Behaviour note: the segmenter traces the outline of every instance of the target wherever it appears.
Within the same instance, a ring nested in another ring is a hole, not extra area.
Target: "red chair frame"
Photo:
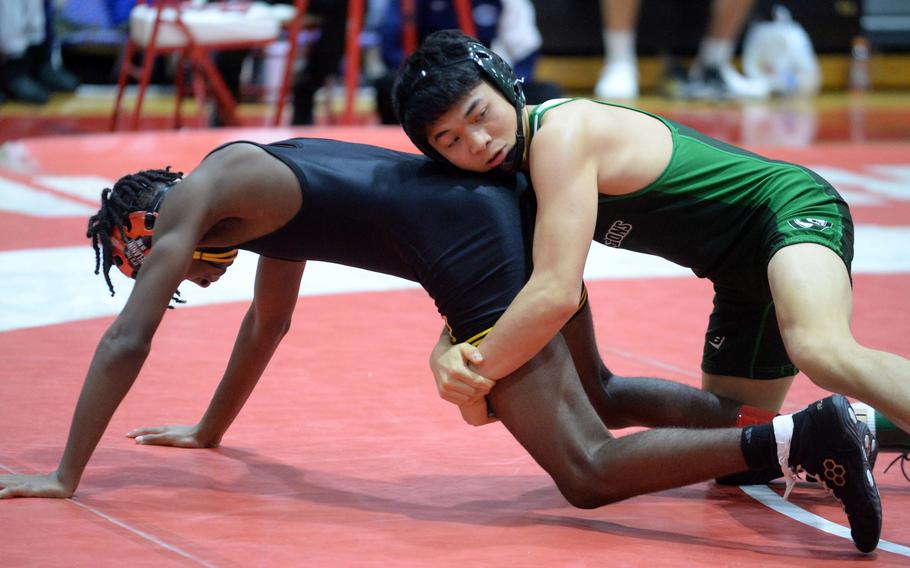
[[[193,69],[193,93],[201,114],[205,107],[207,87],[210,87],[217,101],[222,121],[228,125],[240,125],[236,110],[237,102],[227,87],[220,73],[211,61],[211,52],[244,49],[262,49],[277,39],[251,40],[198,44],[181,16],[185,4],[184,0],[151,0],[151,4],[156,10],[149,41],[143,48],[129,36],[118,78],[117,90],[110,126],[113,131],[119,126],[123,94],[130,77],[136,79],[139,85],[136,102],[129,124],[129,130],[137,130],[142,106],[151,76],[154,63],[158,56],[176,53],[178,57],[175,78],[176,96],[174,116],[174,128],[180,128],[183,122],[181,108],[183,99],[186,95],[184,70],[187,65]],[[277,99],[273,123],[279,125],[291,82],[294,61],[298,50],[297,39],[302,28],[309,0],[295,0],[295,15],[287,25],[290,46],[281,86]],[[163,12],[167,7],[177,10],[177,18],[173,23],[185,36],[187,44],[179,46],[159,46],[157,42],[163,20]],[[140,49],[144,51],[141,66],[136,68],[132,62],[134,54]],[[136,4],[148,3],[144,0],[137,0]]]
[[[363,25],[364,5],[364,0],[349,0],[347,29],[345,84],[346,94],[345,109],[341,122],[347,125],[354,125],[354,104],[360,70],[360,45],[359,40]],[[401,6],[403,26],[403,44],[405,55],[413,53],[417,46],[416,13],[416,0],[401,0]],[[472,17],[470,0],[453,0],[460,26],[463,32],[476,38],[476,28]]]
[[[174,128],[182,127],[181,103],[185,95],[184,67],[188,65],[194,70],[193,91],[200,113],[204,111],[208,84],[217,100],[224,124],[240,125],[236,112],[236,102],[210,58],[213,51],[263,48],[276,40],[228,42],[200,45],[196,43],[191,32],[181,18],[184,0],[150,0],[157,11],[148,43],[144,48],[129,37],[118,78],[117,90],[110,125],[111,130],[116,130],[120,121],[122,99],[129,78],[137,80],[139,85],[136,102],[129,124],[129,130],[137,130],[142,107],[155,60],[160,55],[176,53],[178,57],[175,76],[176,96],[174,116]],[[342,124],[351,125],[355,123],[354,106],[360,70],[361,51],[359,40],[363,25],[364,0],[350,0],[346,30],[345,109],[341,119]],[[286,24],[289,47],[284,73],[275,106],[273,125],[279,127],[293,77],[293,70],[299,48],[297,39],[303,27],[309,0],[294,0],[295,16]],[[175,22],[187,39],[186,45],[174,47],[161,47],[156,44],[162,21],[162,13],[165,8],[175,8],[179,14]],[[403,43],[406,56],[417,48],[416,11],[416,0],[401,0],[403,24]],[[470,0],[453,0],[460,27],[467,35],[476,36],[476,28],[472,18]],[[144,50],[141,66],[137,68],[132,63],[133,57],[139,49]],[[148,0],[136,0],[136,4],[149,3]]]

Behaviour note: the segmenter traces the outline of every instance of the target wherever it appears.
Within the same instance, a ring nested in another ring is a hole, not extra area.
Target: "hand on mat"
[[[66,488],[59,479],[56,472],[44,475],[0,475],[0,499],[20,497],[67,498],[73,496],[74,490]]]
[[[470,367],[482,365],[482,356],[475,346],[465,343],[461,343],[450,348],[442,355],[436,359],[430,361],[430,366],[437,384],[437,388],[441,398],[459,406],[477,402],[484,397],[496,383],[480,375]]]
[[[157,445],[187,448],[206,448],[215,447],[219,444],[202,440],[199,436],[198,425],[189,426],[183,425],[167,425],[165,426],[143,427],[130,431],[127,436],[135,439],[136,443],[146,445]]]

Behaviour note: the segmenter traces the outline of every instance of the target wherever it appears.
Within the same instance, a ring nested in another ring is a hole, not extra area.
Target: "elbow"
[[[148,356],[151,350],[150,343],[132,338],[118,338],[108,344],[112,351],[121,357],[127,358],[131,360],[144,361]]]
[[[579,288],[575,286],[559,285],[548,286],[544,293],[539,305],[543,306],[547,313],[551,314],[554,320],[558,320],[561,325],[571,318],[578,309],[580,297]]]
[[[279,339],[283,339],[289,332],[291,327],[291,318],[283,319],[279,324],[276,325],[276,334]]]
[[[243,324],[244,333],[253,335],[260,340],[269,340],[280,341],[285,337],[291,328],[292,320],[292,310],[267,310],[261,309],[255,301],[247,311]]]
[[[570,319],[578,310],[579,306],[580,296],[577,292],[566,296],[561,302],[558,309],[560,314],[561,319],[564,323]]]
[[[287,319],[285,320],[280,320],[267,322],[259,327],[259,333],[270,338],[274,341],[281,341],[286,336],[290,329],[291,325],[291,319]]]
[[[151,348],[151,337],[146,337],[144,334],[138,333],[134,330],[124,328],[115,324],[106,332],[99,346],[99,349],[118,357],[126,357],[132,359],[144,360],[150,352]]]

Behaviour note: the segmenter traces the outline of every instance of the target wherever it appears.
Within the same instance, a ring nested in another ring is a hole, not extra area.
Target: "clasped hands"
[[[483,359],[479,350],[471,344],[461,343],[451,347],[440,356],[430,361],[430,366],[436,381],[438,392],[441,398],[458,406],[464,420],[470,425],[479,426],[496,421],[495,417],[489,416],[485,395],[490,391],[496,382],[481,375],[475,369],[483,364]]]

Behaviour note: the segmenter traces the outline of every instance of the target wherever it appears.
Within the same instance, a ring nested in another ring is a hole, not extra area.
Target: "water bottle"
[[[853,41],[851,52],[851,60],[849,72],[849,86],[852,91],[865,91],[869,89],[870,85],[869,63],[870,53],[868,42],[866,38],[861,36],[856,36]]]

